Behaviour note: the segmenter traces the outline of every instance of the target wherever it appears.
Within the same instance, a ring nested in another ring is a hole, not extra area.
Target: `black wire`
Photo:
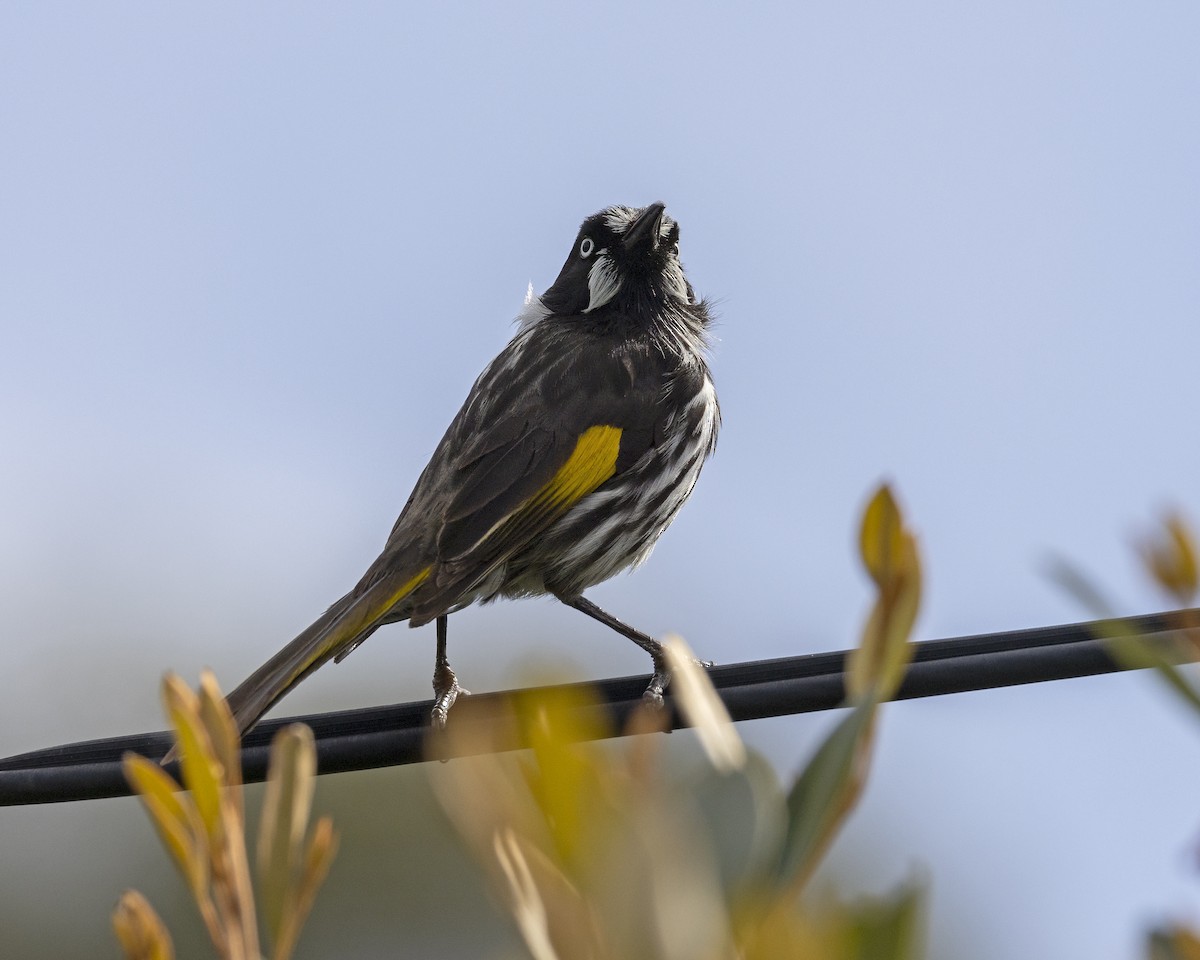
[[[1090,622],[916,643],[916,653],[895,699],[908,699],[1107,673],[1125,669],[1109,655],[1103,637],[1113,621]],[[281,727],[300,721],[314,730],[320,774],[377,768],[427,760],[426,744],[432,700],[263,721],[242,740],[243,779],[254,783],[265,778],[270,740]],[[121,758],[127,750],[158,760],[172,746],[171,734],[158,732],[61,745],[0,760],[0,806],[59,802],[128,795],[130,791],[121,771]],[[845,697],[843,672],[847,650],[711,667],[709,674],[735,721],[827,710],[842,705]],[[588,689],[610,720],[603,728],[620,732],[650,679],[640,675],[566,686]],[[1176,661],[1200,659],[1200,652],[1178,642],[1180,618],[1198,611],[1176,611],[1121,620],[1121,632],[1160,645]],[[508,696],[512,691],[471,696],[470,703],[484,706]],[[470,723],[473,712],[460,709],[451,714],[451,722]],[[668,696],[671,729],[682,726]],[[498,748],[516,749],[526,745],[514,738]]]

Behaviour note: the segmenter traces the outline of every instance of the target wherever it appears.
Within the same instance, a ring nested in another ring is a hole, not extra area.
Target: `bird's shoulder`
[[[543,324],[518,334],[479,377],[435,456],[438,466],[426,479],[437,491],[440,519],[438,553],[450,557],[474,545],[488,530],[564,474],[576,470],[581,457],[587,457],[587,469],[599,471],[586,485],[592,486],[625,469],[652,445],[669,369],[653,352],[626,338],[607,337]]]
[[[436,529],[437,555],[450,558],[473,546],[496,524],[576,467],[581,458],[605,480],[620,475],[658,444],[685,404],[683,397],[699,390],[708,375],[702,364],[680,364],[647,340],[576,326],[543,323],[520,332],[479,376],[423,473],[393,532],[395,537],[415,514],[423,530]]]

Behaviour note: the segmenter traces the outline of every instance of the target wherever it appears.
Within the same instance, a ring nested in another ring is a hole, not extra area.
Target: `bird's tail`
[[[263,714],[306,676],[329,660],[354,647],[381,625],[386,614],[424,582],[431,570],[427,567],[413,574],[411,570],[399,575],[385,575],[365,589],[356,589],[332,605],[325,613],[230,693],[227,700],[241,737],[257,722]]]

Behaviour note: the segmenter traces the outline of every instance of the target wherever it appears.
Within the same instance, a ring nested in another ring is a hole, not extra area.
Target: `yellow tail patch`
[[[427,579],[431,572],[433,566],[428,566],[419,572],[412,578],[395,591],[387,601],[386,605],[379,611],[377,611],[376,616],[380,613],[389,609],[418,587]]]
[[[313,651],[297,673],[297,676],[331,651],[342,645],[348,638],[355,637],[422,584],[429,577],[433,566],[427,566],[378,603],[373,603],[359,610],[354,611],[354,616],[342,619],[317,650]]]

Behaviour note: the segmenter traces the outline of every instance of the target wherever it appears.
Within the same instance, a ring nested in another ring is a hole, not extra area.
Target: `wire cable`
[[[1175,611],[1115,621],[1097,621],[921,642],[894,699],[901,700],[1110,673],[1128,668],[1112,659],[1104,639],[1118,623],[1122,634],[1142,638],[1176,662],[1200,661],[1200,650],[1186,642],[1178,625],[1191,614],[1193,624],[1200,611]],[[316,743],[319,775],[426,761],[432,700],[263,721],[242,739],[243,778],[247,783],[265,780],[270,741],[280,728],[296,721],[311,726]],[[174,742],[169,732],[154,732],[61,745],[0,760],[0,806],[62,802],[130,795],[120,764],[127,750],[158,760]],[[735,722],[833,709],[844,704],[844,668],[848,650],[716,666],[707,671]],[[561,686],[588,689],[610,720],[603,728],[620,732],[645,691],[648,677],[638,676]],[[468,702],[485,706],[512,694],[508,691],[471,696]],[[669,729],[683,726],[667,696]],[[471,723],[470,711],[455,710],[449,722]],[[526,744],[514,738],[499,749],[519,749]]]

